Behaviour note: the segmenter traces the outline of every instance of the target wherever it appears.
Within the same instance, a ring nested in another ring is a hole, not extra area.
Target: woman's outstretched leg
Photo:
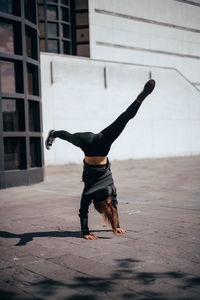
[[[67,141],[78,147],[80,147],[80,143],[81,139],[79,136],[81,134],[72,134],[64,130],[54,131],[55,130],[50,130],[46,140],[45,143],[46,148],[49,150],[53,143],[55,139],[55,138],[59,138]]]
[[[123,130],[130,119],[132,119],[136,114],[143,101],[153,90],[155,86],[155,82],[154,80],[150,80],[145,84],[144,88],[140,94],[138,95],[136,100],[127,108],[125,112],[124,112],[110,125],[100,132],[104,135],[103,136],[107,143],[111,144],[116,140]]]

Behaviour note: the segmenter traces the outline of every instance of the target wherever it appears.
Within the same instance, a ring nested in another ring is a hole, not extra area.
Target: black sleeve
[[[90,234],[88,226],[88,213],[89,205],[91,204],[91,200],[89,200],[82,194],[81,202],[79,212],[80,221],[82,233],[83,237]]]
[[[115,186],[114,185],[113,192],[112,198],[113,196],[113,198],[111,202],[113,206],[116,210],[118,219],[118,223],[117,228],[120,228],[119,219],[118,211],[117,206],[118,203],[117,198],[117,194]]]

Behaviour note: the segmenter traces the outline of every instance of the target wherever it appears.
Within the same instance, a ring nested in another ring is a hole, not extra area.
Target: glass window
[[[48,36],[58,36],[58,25],[55,23],[49,23],[47,24],[48,32]]]
[[[67,0],[61,0],[61,3],[64,5],[68,6],[69,5],[69,1]]]
[[[48,51],[54,53],[59,53],[58,46],[58,41],[56,40],[48,40]]]
[[[53,3],[57,3],[57,0],[47,0],[47,2]]]
[[[13,14],[15,15],[20,16],[21,9],[20,8],[20,0],[0,0],[0,11],[5,12],[3,13]]]
[[[57,20],[57,7],[53,6],[47,6],[47,19]]]
[[[38,8],[39,15],[39,19],[44,19],[45,17],[45,13],[44,6],[43,5],[39,5]]]
[[[71,54],[70,47],[70,42],[64,41],[62,42],[63,48],[63,53],[66,54]]]
[[[61,26],[61,37],[68,38],[70,38],[70,29],[69,25],[63,24]]]
[[[3,130],[6,131],[24,131],[25,129],[25,124],[24,105],[24,101],[21,99],[3,99],[2,102],[3,122]]]
[[[4,162],[5,170],[24,169],[26,169],[26,147],[25,138],[23,137],[5,137],[4,140]]]
[[[28,101],[29,103],[29,130],[35,132],[39,132],[40,130],[40,113],[39,102],[35,101]]]
[[[80,26],[83,25],[81,26],[85,25],[84,26],[88,25],[88,13],[76,13],[76,26]]]
[[[38,137],[31,137],[30,140],[30,153],[31,161],[31,165],[32,169],[34,167],[40,167],[42,166],[41,153],[41,139]]]
[[[85,44],[81,45],[77,45],[77,55],[80,56],[89,57],[89,44]]]
[[[28,94],[35,95],[39,95],[38,84],[38,70],[37,66],[31,64],[27,64],[27,71],[28,87]]]
[[[45,46],[45,40],[42,40],[41,38],[40,43],[40,51],[46,52],[44,51],[46,51]]]
[[[1,60],[0,62],[1,80],[1,89],[3,93],[15,93],[16,91],[15,85],[16,87],[15,79],[15,68],[14,63],[9,61],[5,61]]]
[[[36,30],[33,29],[27,26],[26,27],[26,52],[28,57],[35,59],[37,59],[37,34]]]
[[[2,52],[14,54],[14,42],[13,29],[13,25],[8,23],[0,22],[0,42],[1,40],[0,47],[0,51]]]
[[[76,0],[75,3],[75,7],[77,10],[80,9],[88,9],[88,0]]]
[[[66,22],[69,22],[69,12],[67,8],[61,8],[62,16],[62,20]]]
[[[36,23],[36,0],[31,0],[33,1],[28,0],[24,0],[25,16],[26,19],[34,23]]]
[[[40,22],[39,25],[40,35],[41,37],[45,37],[45,26],[44,22]]]
[[[77,42],[80,42],[89,41],[89,32],[88,28],[84,28],[86,29],[77,29],[76,32],[76,38]]]

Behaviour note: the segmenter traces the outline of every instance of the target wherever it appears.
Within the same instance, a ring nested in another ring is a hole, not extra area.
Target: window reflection
[[[61,3],[64,5],[68,6],[69,4],[68,0],[61,0]]]
[[[42,166],[41,153],[41,139],[38,137],[31,137],[30,140],[30,151],[31,163],[31,167],[40,167]]]
[[[35,132],[39,132],[40,130],[40,115],[39,102],[35,101],[29,101],[29,130]]]
[[[39,15],[39,19],[44,19],[45,18],[45,14],[44,7],[43,5],[39,5],[38,9]]]
[[[58,34],[58,25],[55,23],[48,23],[47,28],[48,26],[48,36],[57,36]]]
[[[21,12],[20,5],[20,0],[0,0],[0,11],[4,12],[5,13],[12,14],[20,16],[20,10]]]
[[[62,24],[61,27],[61,37],[68,38],[70,37],[70,33],[69,26],[64,24]]]
[[[13,62],[5,61],[1,60],[0,62],[1,80],[1,89],[3,93],[14,93],[16,92],[15,85],[15,71],[14,64]]]
[[[26,149],[25,138],[23,137],[5,137],[4,140],[4,164],[5,170],[24,169],[26,169]]]
[[[37,66],[31,64],[27,64],[27,71],[28,87],[28,94],[34,95],[38,95],[39,94],[38,85],[38,71]]]
[[[36,23],[36,0],[31,0],[33,1],[28,0],[24,0],[25,16],[26,19],[34,23]]]
[[[71,53],[70,50],[70,42],[64,41],[62,42],[63,48],[63,53],[66,54],[70,54]]]
[[[24,105],[24,101],[21,99],[3,99],[2,102],[3,122],[3,130],[6,131],[24,131],[25,129],[25,124]]]
[[[0,47],[0,51],[3,52],[9,53],[13,54],[14,52],[14,43],[13,30],[13,26],[12,24],[0,22],[0,42],[1,40]]]
[[[43,37],[45,36],[45,26],[44,22],[40,22],[39,25],[40,32],[40,36]]]
[[[62,16],[62,20],[66,22],[69,22],[69,16],[68,9],[66,8],[61,8]]]
[[[48,51],[54,53],[58,53],[58,41],[56,40],[48,40]]]
[[[27,56],[34,59],[37,59],[37,34],[35,30],[27,26],[26,29],[26,48]]]
[[[57,20],[57,7],[53,6],[47,6],[47,19]]]

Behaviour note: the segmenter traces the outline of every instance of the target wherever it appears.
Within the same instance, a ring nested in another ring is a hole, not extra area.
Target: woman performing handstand
[[[45,142],[45,146],[49,151],[56,137],[67,141],[80,148],[84,152],[83,169],[82,179],[84,183],[84,187],[81,199],[79,214],[82,233],[84,238],[94,240],[99,239],[95,235],[91,234],[88,227],[88,211],[90,203],[93,201],[94,206],[97,211],[102,214],[105,221],[112,226],[113,232],[115,234],[119,233],[123,234],[127,231],[121,228],[120,229],[117,207],[117,195],[110,167],[111,166],[107,156],[112,144],[118,137],[121,133],[130,119],[132,119],[136,114],[142,102],[153,90],[155,86],[155,80],[149,80],[145,85],[143,90],[137,97],[135,101],[110,125],[99,133],[95,134],[91,132],[80,132],[72,134],[63,130],[59,131],[51,130],[48,135]]]

